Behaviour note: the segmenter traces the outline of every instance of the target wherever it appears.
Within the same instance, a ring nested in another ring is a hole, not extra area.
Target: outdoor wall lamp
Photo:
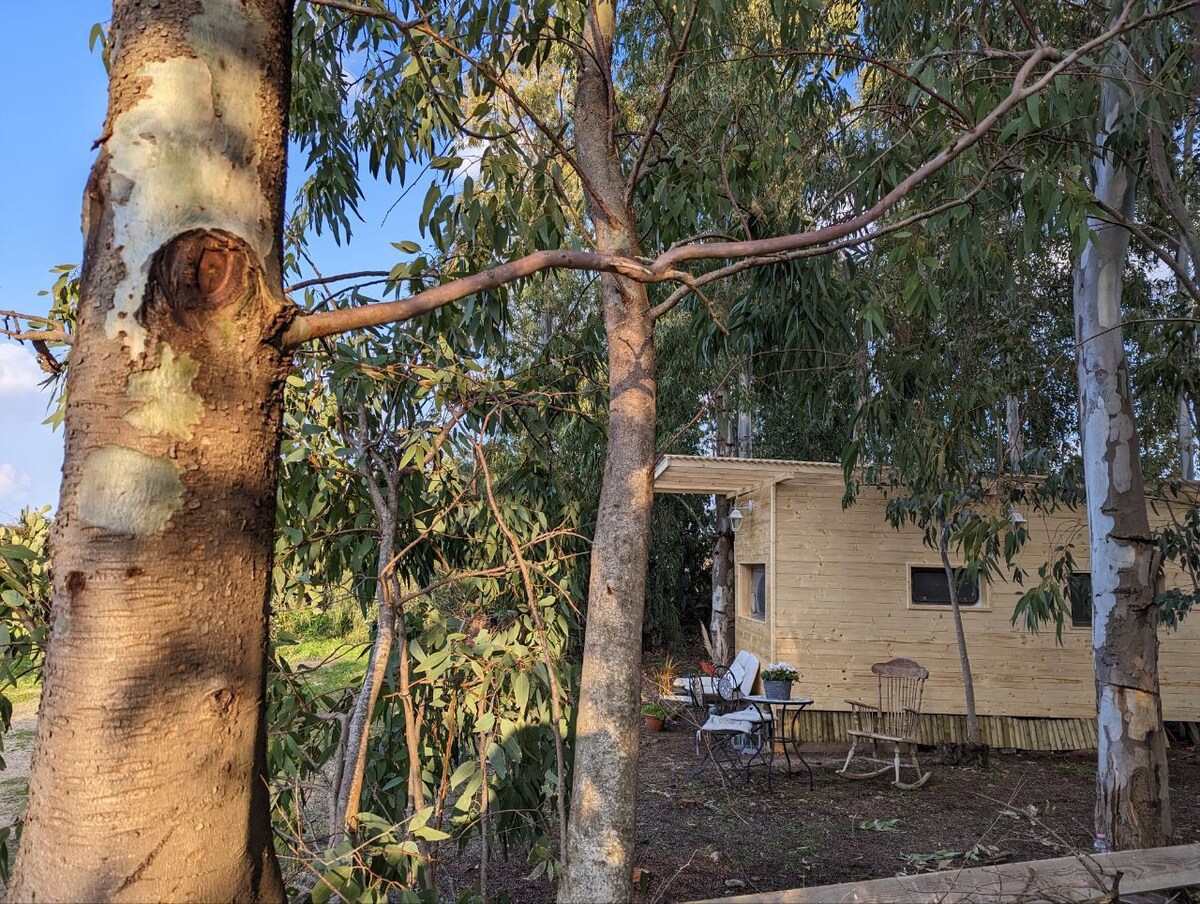
[[[744,516],[736,503],[732,505],[729,515],[729,520],[730,530],[735,533],[739,531],[751,512],[753,507],[752,501],[748,500],[742,504],[746,513]]]
[[[1010,506],[1008,514],[1012,524],[1026,524],[1028,519],[1014,506]]]
[[[735,534],[741,529],[744,517],[735,504],[732,506],[728,517],[730,529]]]

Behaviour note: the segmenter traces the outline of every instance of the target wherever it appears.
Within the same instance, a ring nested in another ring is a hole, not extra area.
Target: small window
[[[759,620],[765,620],[766,610],[766,566],[762,564],[745,566],[744,574],[747,579],[747,586],[746,607],[749,617]]]
[[[1073,573],[1068,583],[1068,598],[1070,605],[1072,627],[1092,627],[1092,603],[1093,599],[1091,578],[1090,573],[1084,573]]]
[[[911,570],[911,599],[914,606],[950,606],[951,602],[948,581],[944,569],[939,567],[921,567],[913,566]],[[958,604],[964,607],[978,606],[980,601],[979,585],[977,580],[962,576],[957,586]]]

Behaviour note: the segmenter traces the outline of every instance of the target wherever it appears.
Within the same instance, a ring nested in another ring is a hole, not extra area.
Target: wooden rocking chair
[[[851,746],[844,765],[837,773],[848,779],[868,779],[894,770],[894,785],[905,790],[920,788],[929,778],[931,773],[923,773],[917,758],[917,738],[924,682],[930,673],[912,659],[898,658],[873,665],[872,672],[878,677],[878,704],[874,705],[852,700],[845,701],[852,706],[854,728],[849,731]],[[871,741],[871,756],[860,752],[859,757],[869,763],[882,765],[863,772],[849,771],[859,745],[862,741]],[[891,760],[880,758],[878,746],[880,741],[891,743],[893,748]],[[909,783],[901,781],[901,768],[914,770],[917,778]],[[906,748],[912,764],[901,762],[901,748]]]

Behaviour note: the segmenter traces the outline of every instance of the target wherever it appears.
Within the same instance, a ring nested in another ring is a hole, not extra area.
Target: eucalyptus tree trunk
[[[715,507],[716,531],[713,549],[712,584],[712,607],[709,630],[714,664],[727,665],[731,662],[734,642],[733,581],[733,540],[729,518],[732,503],[725,497],[717,494]],[[715,452],[717,458],[733,456],[736,447],[733,432],[734,425],[729,410],[729,393],[722,387],[717,393],[715,417]]]
[[[969,747],[977,749],[982,745],[977,715],[972,674],[954,570],[950,563],[948,550],[949,542],[949,525],[943,522],[939,534],[939,551],[948,582],[949,594],[964,687],[967,728],[967,738]]]
[[[1181,478],[1186,481],[1195,481],[1195,448],[1196,444],[1195,427],[1192,416],[1192,406],[1190,400],[1185,392],[1181,390],[1178,394],[1177,401],[1177,429],[1179,446]]]
[[[753,413],[751,397],[752,383],[752,375],[748,365],[744,364],[739,374],[739,386],[740,390],[737,420],[737,456],[741,458],[753,458]]]
[[[574,776],[570,820],[566,838],[566,865],[558,895],[561,902],[617,902],[630,900],[635,826],[641,645],[651,508],[656,416],[656,385],[652,319],[645,286],[612,274],[601,275],[601,291],[607,340],[610,393],[609,436],[591,563],[585,643],[576,730]],[[637,226],[627,196],[614,133],[613,87],[610,79],[616,10],[612,0],[594,0],[589,10],[579,53],[574,118],[576,145],[597,252],[639,256]]]
[[[709,636],[711,641],[714,664],[728,666],[733,658],[735,603],[733,592],[733,539],[730,522],[731,501],[723,495],[717,495],[715,508],[716,522],[716,536],[713,548],[712,583],[712,607]]]
[[[392,589],[398,502],[395,468],[378,475],[384,479],[382,487],[371,466],[376,460],[367,451],[366,416],[360,408],[358,443],[358,472],[367,489],[374,511],[379,543],[376,598],[378,608],[376,631],[363,681],[347,724],[346,758],[336,791],[336,807],[332,843],[336,846],[344,832],[354,832],[357,828],[366,762],[371,719],[386,677],[396,626],[395,594]]]
[[[1021,474],[1024,455],[1023,421],[1021,416],[1020,401],[1014,394],[1008,394],[1005,400],[1005,424],[1006,438],[1005,449],[1009,462],[1010,472],[1015,475]]]
[[[1074,290],[1081,434],[1089,525],[1099,743],[1095,824],[1117,850],[1166,845],[1172,834],[1169,810],[1166,752],[1158,674],[1158,619],[1154,587],[1159,566],[1147,516],[1140,453],[1121,324],[1122,280],[1129,240],[1128,231],[1099,219],[1088,221],[1093,234],[1076,266]],[[1103,124],[1096,140],[1094,195],[1112,208],[1132,217],[1136,191],[1134,172],[1112,150],[1104,150],[1112,135]],[[1113,47],[1127,59],[1103,82],[1099,118],[1101,124],[1118,123],[1131,102],[1125,78],[1133,69],[1121,45]]]
[[[10,897],[14,900],[284,900],[284,891],[272,849],[265,769],[264,677],[282,387],[289,365],[278,339],[294,312],[281,293],[281,246],[289,76],[290,4],[284,0],[196,0],[186,5],[117,0],[112,17],[113,48],[108,114],[84,200],[85,248],[79,319],[68,375],[64,477],[54,532],[54,602],[27,813]]]

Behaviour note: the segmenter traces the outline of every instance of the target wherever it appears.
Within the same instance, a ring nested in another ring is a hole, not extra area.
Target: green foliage
[[[642,708],[642,714],[649,717],[661,720],[666,720],[668,713],[664,706],[658,702],[646,703]]]
[[[47,640],[51,592],[49,541],[51,526],[48,506],[39,510],[23,509],[16,524],[0,526],[0,723],[4,732],[8,730],[12,713],[11,693],[19,684],[39,677]]]

